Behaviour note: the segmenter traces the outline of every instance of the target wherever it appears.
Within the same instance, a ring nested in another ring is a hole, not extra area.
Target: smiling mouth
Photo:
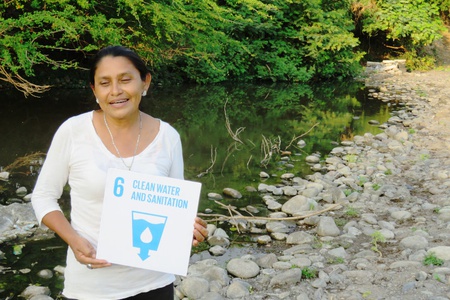
[[[128,99],[121,99],[123,100],[118,100],[110,102],[110,104],[119,104],[124,103],[128,101]]]

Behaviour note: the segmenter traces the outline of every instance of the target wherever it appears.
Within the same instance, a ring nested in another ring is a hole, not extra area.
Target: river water
[[[341,83],[323,83],[316,86],[277,84],[265,85],[243,84],[213,85],[204,86],[152,87],[148,96],[143,99],[142,110],[171,124],[179,131],[182,139],[185,164],[185,178],[203,183],[199,211],[209,208],[219,213],[220,208],[206,197],[209,192],[222,193],[223,188],[230,187],[243,192],[245,197],[232,203],[238,207],[247,205],[262,206],[260,197],[245,193],[245,186],[258,186],[260,172],[265,171],[272,175],[280,175],[289,171],[301,177],[311,173],[310,166],[303,161],[307,155],[317,154],[324,158],[328,152],[342,141],[369,132],[375,134],[382,132],[379,128],[369,124],[369,120],[376,120],[383,124],[390,116],[387,105],[369,98],[363,84],[355,82]],[[19,157],[39,151],[46,152],[56,128],[68,117],[93,109],[95,101],[89,89],[55,89],[37,98],[24,98],[18,91],[6,90],[0,102],[0,169],[6,167]],[[24,256],[19,257],[12,255],[12,245],[0,245],[7,256],[7,262],[1,261],[2,265],[12,263],[27,266],[46,257],[52,258],[47,265],[64,265],[64,251],[60,240],[27,245]],[[35,275],[5,273],[0,279],[0,299],[19,293],[31,282],[40,282]],[[16,184],[25,185],[31,192],[36,176],[28,176],[28,180]],[[283,161],[277,150],[291,151],[290,161]],[[42,284],[59,288],[61,284],[57,279]]]
[[[324,83],[316,86],[276,84],[270,85],[224,85],[164,87],[151,88],[149,95],[142,101],[142,110],[173,125],[181,134],[185,163],[185,178],[202,182],[204,194],[208,192],[221,192],[224,187],[231,187],[239,190],[256,180],[260,171],[283,173],[287,169],[274,168],[279,159],[278,152],[268,157],[268,147],[291,151],[291,162],[295,162],[295,169],[289,171],[301,176],[311,173],[310,168],[303,160],[307,155],[318,153],[324,156],[341,141],[366,132],[377,133],[381,132],[380,128],[368,124],[368,120],[377,120],[382,123],[389,118],[389,108],[377,100],[368,99],[366,91],[361,83],[351,82],[343,84]],[[5,167],[19,157],[35,152],[46,152],[56,128],[67,118],[94,108],[94,99],[89,89],[75,89],[67,90],[55,89],[37,98],[25,98],[17,91],[5,91],[0,102],[0,168]],[[305,142],[304,148],[296,145],[301,139]],[[32,189],[33,180],[29,181],[27,188]],[[206,208],[203,200],[200,209]]]

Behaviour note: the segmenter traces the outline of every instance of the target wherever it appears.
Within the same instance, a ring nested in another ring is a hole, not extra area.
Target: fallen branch
[[[225,205],[219,202],[215,201],[218,204],[222,206],[228,210],[230,214],[230,216],[219,214],[210,214],[198,213],[198,216],[205,217],[203,218],[210,217],[214,217],[217,219],[205,219],[205,221],[210,222],[241,219],[244,220],[260,220],[279,221],[283,221],[298,220],[307,218],[312,216],[319,215],[325,212],[336,209],[336,207],[344,205],[343,203],[337,203],[330,206],[322,210],[313,212],[309,214],[300,216],[285,217],[279,218],[264,217],[254,216],[245,216],[236,211],[234,206],[229,205]],[[236,212],[236,215],[233,215],[232,212]]]

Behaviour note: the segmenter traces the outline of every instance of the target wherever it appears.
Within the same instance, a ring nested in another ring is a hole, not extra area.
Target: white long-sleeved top
[[[33,191],[32,202],[37,218],[41,224],[43,218],[47,213],[57,210],[62,211],[58,203],[67,182],[70,187],[71,212],[70,217],[73,228],[96,248],[98,239],[107,170],[111,168],[126,169],[121,159],[112,154],[105,146],[97,134],[93,125],[93,111],[70,118],[64,122],[55,133],[45,161]],[[142,269],[116,265],[109,267],[91,270],[76,260],[69,246],[67,256],[67,262],[63,294],[68,298],[96,300],[115,299],[124,298],[165,286],[175,280],[174,275]],[[132,167],[132,171],[154,175],[183,179],[183,162],[181,141],[178,132],[167,123],[160,120],[159,132],[152,143],[136,156]],[[132,158],[125,158],[126,163],[130,166]]]

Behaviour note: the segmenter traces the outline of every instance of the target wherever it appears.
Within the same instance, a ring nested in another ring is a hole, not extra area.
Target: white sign
[[[113,263],[186,276],[188,267],[193,236],[194,222],[197,211],[201,188],[201,183],[165,177],[155,176],[117,169],[109,169],[107,176],[97,253],[97,257]]]

